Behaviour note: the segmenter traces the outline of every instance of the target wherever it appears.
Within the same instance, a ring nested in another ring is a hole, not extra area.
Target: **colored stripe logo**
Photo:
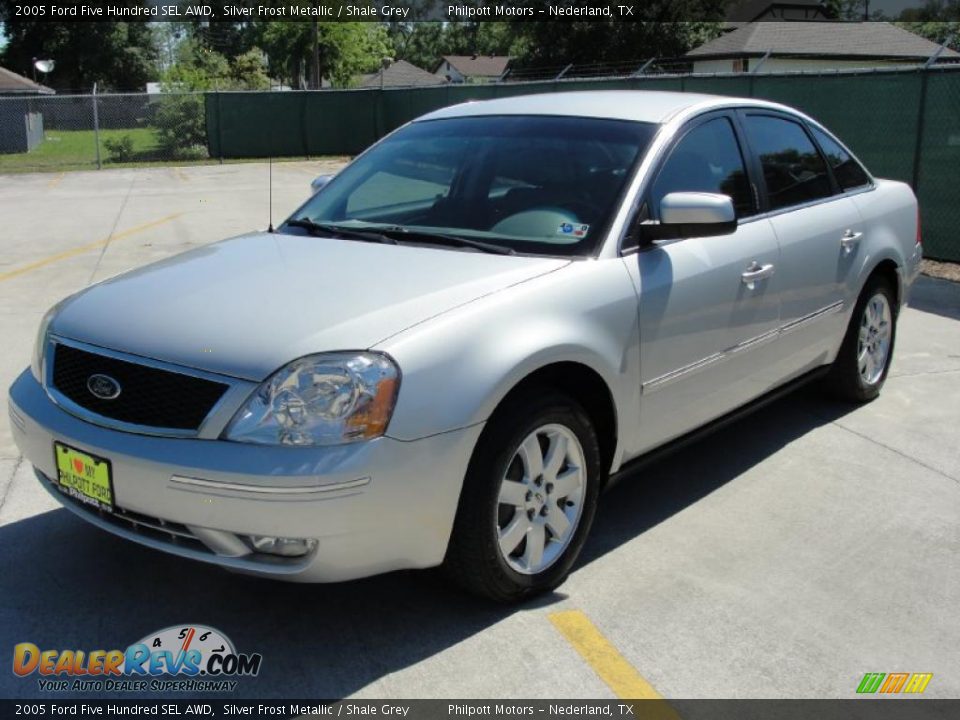
[[[897,694],[901,693],[908,694],[922,694],[933,677],[933,673],[865,673],[856,691],[859,694]]]

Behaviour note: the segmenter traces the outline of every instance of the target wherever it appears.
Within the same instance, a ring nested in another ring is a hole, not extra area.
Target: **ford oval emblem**
[[[117,398],[121,392],[121,387],[118,381],[111,377],[101,374],[94,374],[89,377],[87,381],[87,388],[91,394],[100,399],[105,400],[111,400]]]

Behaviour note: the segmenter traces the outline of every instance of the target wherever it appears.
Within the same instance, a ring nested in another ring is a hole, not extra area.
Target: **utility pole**
[[[312,89],[321,89],[319,54],[318,22],[315,18],[312,23],[312,64],[311,62],[312,74],[311,83]]]

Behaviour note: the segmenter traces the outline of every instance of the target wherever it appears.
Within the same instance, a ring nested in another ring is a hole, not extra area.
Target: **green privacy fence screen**
[[[920,199],[923,218],[925,253],[929,258],[960,260],[960,66],[816,74],[648,77],[486,85],[451,85],[427,88],[270,93],[209,93],[206,97],[206,119],[210,156],[220,158],[303,156],[358,153],[380,137],[409,120],[434,109],[461,102],[543,92],[604,89],[655,89],[756,97],[790,104],[819,119],[845,141],[876,175],[913,183]]]

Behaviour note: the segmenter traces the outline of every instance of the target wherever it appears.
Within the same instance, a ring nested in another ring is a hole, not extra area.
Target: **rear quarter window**
[[[824,132],[812,126],[811,131],[830,165],[836,179],[841,188],[845,191],[861,188],[870,184],[870,178],[865,169],[841,146]]]

